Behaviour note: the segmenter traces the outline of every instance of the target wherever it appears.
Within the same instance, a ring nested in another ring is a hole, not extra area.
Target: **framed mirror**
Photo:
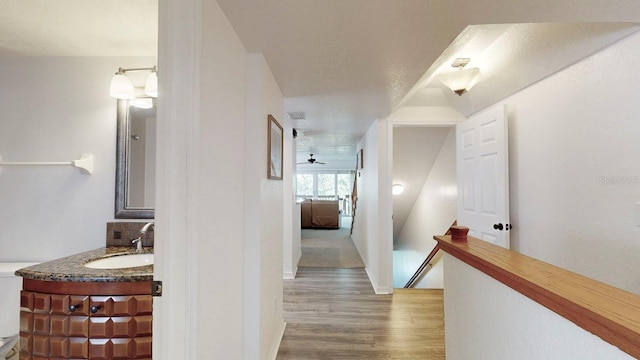
[[[156,143],[155,139],[156,129],[156,112],[155,101],[150,98],[145,99],[123,100],[117,100],[117,126],[116,159],[115,219],[154,219],[155,197],[155,171]],[[133,105],[134,101],[141,101],[143,104]]]

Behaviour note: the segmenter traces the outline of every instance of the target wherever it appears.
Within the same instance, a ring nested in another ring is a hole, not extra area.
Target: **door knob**
[[[505,224],[504,227],[502,223],[497,223],[499,224],[494,224],[493,227],[496,230],[503,230],[503,229],[507,231],[513,228],[511,224]]]

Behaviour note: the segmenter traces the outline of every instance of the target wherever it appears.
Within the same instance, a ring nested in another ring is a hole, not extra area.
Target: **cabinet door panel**
[[[69,359],[151,359],[152,343],[152,297],[148,295],[102,296],[52,294],[40,293],[36,291],[21,291],[20,338],[20,360]],[[96,312],[90,311],[94,305]]]
[[[66,337],[58,337],[50,336],[50,356],[60,358],[69,358],[69,339]]]
[[[135,337],[136,329],[136,321],[134,317],[128,316],[120,316],[118,317],[112,317],[111,320],[113,327],[113,331],[112,338],[130,338]]]
[[[34,320],[33,327],[33,333],[40,335],[50,335],[50,315],[36,313],[32,315]]]
[[[135,355],[134,358],[137,359],[152,359],[152,337],[138,337],[133,339]]]
[[[69,336],[69,323],[70,321],[69,316],[63,315],[50,315],[50,336],[60,336],[64,337]]]
[[[89,339],[89,355],[90,359],[97,360],[106,360],[111,359],[112,355],[112,347],[109,339]]]
[[[68,315],[69,313],[70,298],[69,295],[52,294],[50,297],[50,307],[51,305],[50,312],[51,314]]]
[[[70,358],[79,359],[89,359],[89,340],[85,337],[69,337],[69,354]]]
[[[74,305],[76,308],[74,312],[69,312],[73,315],[79,316],[81,315],[86,316],[90,315],[90,305],[89,296],[72,295],[70,298],[70,305]]]
[[[23,332],[32,334],[34,330],[33,326],[34,324],[33,317],[33,313],[22,311],[21,310],[20,319],[20,331]]]
[[[135,333],[133,337],[144,336],[152,336],[152,322],[153,318],[152,315],[143,315],[141,316],[136,316],[135,319],[136,325],[135,329],[136,329]]]
[[[89,333],[89,316],[70,316],[68,336],[73,337],[87,337],[88,339]]]
[[[51,297],[49,294],[34,293],[34,300],[33,309],[34,313],[49,314],[51,309],[50,307]]]
[[[136,315],[151,315],[153,310],[153,297],[150,295],[138,295],[134,296],[136,303]]]
[[[89,318],[89,333],[91,338],[109,338],[113,336],[113,323],[109,317],[99,317],[93,316]]]
[[[34,294],[33,292],[25,291],[21,291],[21,297],[20,301],[21,305],[21,309],[28,310],[29,312],[33,311]]]
[[[111,339],[112,351],[112,355],[114,359],[131,359],[135,356],[133,344],[132,339],[127,338],[123,339]]]
[[[50,340],[49,336],[39,335],[33,335],[33,356],[39,356],[48,357],[50,350],[49,342]]]

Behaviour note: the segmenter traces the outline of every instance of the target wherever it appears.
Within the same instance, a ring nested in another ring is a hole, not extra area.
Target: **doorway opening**
[[[392,126],[393,171],[392,184],[403,188],[402,193],[393,195],[393,288],[402,288],[417,270],[436,244],[432,238],[434,234],[444,234],[456,218],[457,191],[456,168],[456,142],[455,126],[421,126]],[[438,254],[431,262],[431,265],[415,283],[414,287],[443,289],[442,255]]]

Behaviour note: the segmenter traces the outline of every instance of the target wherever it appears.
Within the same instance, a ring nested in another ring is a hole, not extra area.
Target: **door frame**
[[[386,121],[386,143],[387,147],[386,152],[386,158],[385,181],[379,185],[386,187],[381,193],[385,194],[384,198],[380,199],[385,210],[385,215],[384,219],[380,219],[384,224],[385,232],[383,238],[385,242],[383,247],[384,253],[380,254],[379,261],[380,269],[384,269],[381,273],[386,274],[388,283],[393,285],[393,196],[391,186],[393,183],[393,129],[396,127],[455,127],[459,122],[468,119],[461,114],[459,118],[449,118],[440,120],[410,119],[398,119],[388,118]],[[391,286],[391,292],[393,292],[393,286]]]

